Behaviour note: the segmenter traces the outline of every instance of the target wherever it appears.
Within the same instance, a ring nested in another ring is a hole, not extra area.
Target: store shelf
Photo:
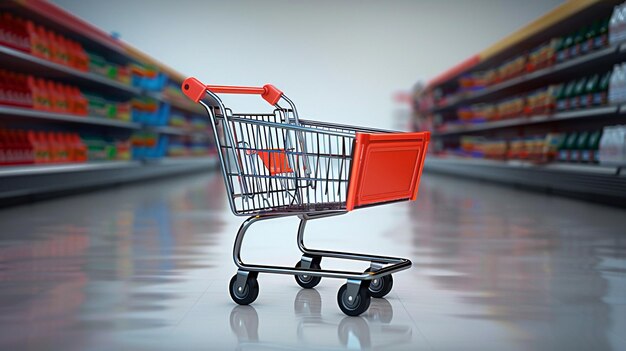
[[[91,73],[80,71],[70,67],[59,64],[16,50],[6,47],[0,45],[0,60],[3,64],[3,67],[11,67],[11,69],[19,69],[26,73],[35,75],[39,77],[64,79],[65,81],[74,82],[83,86],[99,87],[103,87],[124,95],[140,95],[140,90],[131,86]]]
[[[621,167],[579,164],[562,164],[558,163],[542,165],[519,161],[499,161],[479,159],[469,159],[454,157],[439,157],[432,155],[428,155],[425,165],[425,171],[446,174],[529,188],[621,206],[626,206],[626,169]]]
[[[211,157],[207,156],[205,157],[165,157],[160,159],[145,161],[150,165],[173,166],[181,165],[186,166],[196,165],[201,166],[205,166],[212,167],[217,165],[217,157]]]
[[[465,73],[471,70],[480,70],[500,63],[516,54],[534,49],[539,45],[548,41],[552,38],[561,36],[577,28],[589,19],[594,19],[609,15],[615,6],[624,1],[621,0],[576,0],[567,1],[523,27],[500,40],[482,51],[477,53],[434,78],[428,82],[428,89],[438,86],[449,84]]]
[[[615,116],[619,113],[626,113],[626,106],[608,106],[555,113],[547,115],[539,115],[502,120],[477,124],[459,125],[448,126],[445,130],[431,133],[433,137],[446,136],[485,131],[506,128],[537,124],[586,118],[595,118],[603,116]]]
[[[109,51],[118,55],[128,57],[128,55],[119,41],[115,39],[108,33],[100,29],[69,13],[58,6],[48,1],[34,0],[19,0],[7,1],[2,1],[2,8],[7,8],[13,11],[19,11],[20,15],[25,15],[29,18],[34,15],[37,22],[43,22],[48,27],[74,37],[83,43],[94,44],[101,48]]]
[[[97,170],[126,169],[141,166],[140,162],[136,161],[104,161],[100,162],[83,163],[69,164],[32,165],[18,166],[4,166],[0,167],[0,178],[18,176],[27,176],[47,174],[66,173],[71,173]]]
[[[189,100],[183,100],[184,98],[173,97],[161,92],[146,92],[146,96],[147,95],[157,100],[171,104],[175,108],[184,111],[196,114],[201,114],[203,115],[207,113],[201,105],[193,103]]]
[[[55,195],[63,193],[108,186],[129,182],[198,171],[209,170],[217,165],[215,157],[199,157],[195,158],[167,158],[150,162],[128,161],[95,162],[82,164],[35,165],[9,167],[0,167],[0,205]]]
[[[210,133],[209,131],[203,131],[187,129],[169,126],[162,126],[160,127],[148,127],[147,130],[158,133],[171,135],[184,136],[205,137],[209,137]]]
[[[4,106],[0,106],[0,116],[9,117],[16,117],[51,121],[86,124],[91,125],[137,130],[142,127],[140,124],[118,120],[98,117],[84,116],[79,116],[75,115],[49,112],[25,108],[10,107]]]
[[[522,89],[533,83],[549,80],[561,79],[568,79],[578,71],[585,71],[593,68],[605,66],[609,67],[622,59],[626,58],[626,45],[622,44],[607,48],[542,69],[502,82],[478,91],[463,93],[448,98],[445,104],[439,106],[435,106],[432,110],[433,113],[439,113],[457,107],[462,104],[469,104],[478,100],[482,101],[502,96],[510,93],[512,89]]]

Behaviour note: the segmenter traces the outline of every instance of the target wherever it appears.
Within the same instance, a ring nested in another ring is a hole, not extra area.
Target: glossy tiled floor
[[[410,350],[626,350],[626,211],[618,209],[426,174],[418,201],[366,209],[309,224],[309,246],[405,256],[414,260],[414,267],[395,276],[395,287],[387,299],[373,300],[369,311],[360,317],[345,317],[336,306],[336,292],[342,281],[326,279],[314,290],[301,290],[289,276],[260,275],[260,296],[252,306],[235,306],[227,294],[228,279],[235,271],[231,258],[232,239],[241,219],[229,214],[220,175],[208,174],[131,186],[0,210],[0,350],[302,350],[359,349]],[[295,243],[296,220],[282,220],[253,227],[244,245],[244,261],[292,265],[300,258]],[[364,269],[363,265],[323,260],[323,267]]]

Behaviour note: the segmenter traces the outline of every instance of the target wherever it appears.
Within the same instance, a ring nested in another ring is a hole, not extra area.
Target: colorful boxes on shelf
[[[82,140],[77,133],[14,130],[0,129],[0,165],[4,166],[9,165],[37,164],[46,163],[67,163],[86,162],[87,158],[86,147]]]
[[[28,84],[28,76],[3,70],[0,70],[0,105],[23,107],[33,107],[33,96]]]

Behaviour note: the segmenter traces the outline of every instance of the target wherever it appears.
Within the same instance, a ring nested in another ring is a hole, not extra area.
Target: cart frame
[[[283,114],[283,123],[279,123],[281,129],[293,131],[296,140],[294,146],[301,148],[297,162],[303,163],[300,168],[307,172],[306,176],[297,180],[315,179],[308,172],[314,167],[310,167],[306,146],[301,133],[312,132],[344,138],[354,138],[357,132],[394,135],[405,134],[386,130],[348,126],[337,124],[300,120],[294,103],[285,96],[281,91],[270,85],[259,88],[212,86],[205,85],[194,78],[188,78],[183,82],[182,90],[190,99],[202,105],[209,116],[215,139],[222,173],[229,196],[229,204],[233,213],[238,216],[250,216],[241,225],[236,235],[233,247],[233,260],[238,268],[237,274],[231,279],[230,292],[234,301],[240,304],[248,304],[254,301],[258,292],[257,277],[259,273],[269,273],[293,275],[302,287],[311,288],[318,284],[321,277],[346,279],[348,283],[339,290],[338,303],[344,313],[355,316],[368,309],[370,296],[382,297],[390,291],[393,283],[391,274],[410,268],[412,264],[410,259],[348,252],[343,252],[306,248],[304,237],[307,221],[345,214],[353,207],[347,199],[348,205],[334,209],[296,208],[295,210],[288,207],[276,210],[265,210],[261,207],[245,211],[234,201],[238,197],[244,198],[249,192],[250,184],[246,181],[241,158],[237,153],[237,147],[241,142],[237,143],[233,123],[242,120],[242,115],[232,115],[215,93],[258,94]],[[297,236],[297,245],[303,256],[295,267],[247,264],[241,259],[241,248],[245,235],[252,225],[258,222],[273,219],[282,218],[296,215],[300,220]],[[329,270],[321,269],[320,262],[323,257],[370,262],[370,268],[364,272]],[[410,196],[402,200],[408,200],[416,197],[423,159],[428,140],[428,133],[422,133],[425,135],[420,163]],[[248,120],[244,121],[262,127],[276,127],[277,123],[260,120]],[[208,95],[218,107],[219,117],[213,106],[201,100]],[[240,193],[235,192],[233,181],[235,175],[239,181]],[[278,105],[280,100],[285,101],[290,108],[286,109]],[[348,162],[352,162],[354,150],[350,149],[350,155],[346,155]],[[220,136],[218,126],[219,122],[223,123],[222,128],[224,135]],[[382,291],[371,290],[374,285],[381,287]],[[294,164],[293,158],[289,159],[283,163]],[[234,173],[229,171],[233,166],[233,161],[229,157],[234,158]],[[345,176],[352,182],[353,173]],[[266,178],[275,177],[271,173]],[[297,183],[295,189],[299,190]]]

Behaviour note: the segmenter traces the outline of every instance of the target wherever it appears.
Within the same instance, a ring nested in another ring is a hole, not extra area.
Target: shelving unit
[[[521,141],[548,134],[555,135],[591,130],[601,130],[604,126],[626,123],[626,106],[614,104],[592,105],[565,110],[554,107],[548,111],[532,114],[521,112],[518,116],[498,119],[463,119],[459,113],[470,106],[492,106],[507,99],[523,96],[544,87],[610,71],[614,65],[626,61],[626,42],[608,45],[540,68],[473,89],[462,88],[461,79],[477,72],[500,72],[494,69],[519,57],[528,57],[530,52],[555,38],[562,38],[579,31],[597,21],[610,17],[614,6],[620,4],[623,0],[571,0],[479,53],[471,57],[436,77],[415,93],[414,124],[417,130],[427,129],[432,131],[431,152],[424,168],[429,171],[530,188],[622,206],[626,206],[626,176],[620,166],[598,164],[597,160],[583,160],[580,155],[561,163],[558,155],[539,158],[523,156],[519,158],[509,151],[497,159],[477,158],[480,154],[461,151],[461,142],[472,137],[512,149],[515,141],[518,148]]]
[[[210,131],[204,131],[192,130],[175,127],[164,126],[162,127],[152,127],[148,128],[148,130],[159,133],[171,135],[187,136],[200,137],[207,137],[211,136]]]
[[[0,120],[9,118],[32,119],[43,121],[75,123],[119,128],[135,130],[138,130],[142,128],[142,124],[101,117],[80,116],[74,115],[50,112],[24,108],[0,106]]]
[[[151,178],[209,169],[216,166],[216,159],[212,154],[195,157],[167,157],[167,151],[163,157],[140,157],[130,160],[114,160],[90,161],[83,163],[42,163],[14,166],[0,165],[0,203],[19,201],[68,192]],[[147,89],[99,74],[81,70],[0,44],[0,69],[44,79],[76,87],[85,93],[101,95],[118,102],[129,102],[135,99],[145,98],[160,102],[158,107],[189,118],[206,118],[204,111],[201,107],[164,90]],[[15,17],[29,20],[79,44],[87,50],[109,60],[113,64],[127,67],[134,65],[150,67],[165,77],[166,83],[176,89],[186,77],[158,61],[45,0],[11,0],[0,3],[0,12],[10,13]],[[179,138],[188,142],[199,140],[212,145],[212,131],[170,125],[154,126],[147,122],[103,117],[91,114],[85,115],[54,112],[49,110],[11,106],[0,104],[0,128],[24,130],[25,126],[34,130],[51,130],[65,133],[70,132],[105,138],[118,137],[129,138],[136,133],[156,134],[158,138]]]
[[[425,165],[425,170],[439,173],[472,178],[481,180],[539,190],[555,194],[570,196],[619,206],[626,206],[626,169],[615,166],[603,166],[579,164],[550,164],[542,165],[526,162],[507,162],[479,159],[472,159],[449,157],[440,157],[431,155]]]
[[[441,131],[433,132],[432,136],[436,137],[467,134],[477,132],[487,131],[497,129],[553,122],[587,118],[615,117],[626,113],[625,106],[605,106],[578,110],[561,112],[545,115],[537,115],[482,123],[471,125],[464,125],[448,126]]]
[[[611,65],[620,62],[626,58],[626,44],[613,46],[561,63],[507,80],[503,82],[475,92],[463,93],[448,98],[445,103],[432,109],[435,113],[477,101],[486,101],[503,96],[509,95],[519,89],[526,89],[534,83],[545,84],[549,81],[565,78],[574,74],[579,70],[584,70],[591,67]]]
[[[133,96],[142,94],[140,90],[131,86],[91,73],[84,72],[59,64],[46,60],[6,47],[0,46],[0,60],[5,66],[14,69],[21,70],[36,75],[38,74],[47,78],[59,78],[65,81],[92,88],[111,89],[117,93],[129,96]]]
[[[0,168],[0,203],[10,203],[18,201],[31,200],[89,189],[108,187],[124,183],[176,175],[184,173],[203,171],[215,167],[217,163],[216,157],[197,157],[193,158],[165,158],[160,160],[144,161],[107,161],[82,164],[34,165],[7,167]]]

